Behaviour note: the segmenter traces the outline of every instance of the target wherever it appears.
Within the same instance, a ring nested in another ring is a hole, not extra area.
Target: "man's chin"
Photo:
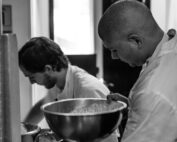
[[[50,89],[54,87],[54,85],[49,85],[51,86],[45,86],[46,89]]]
[[[141,67],[143,65],[139,64],[135,64],[129,63],[129,66],[133,68],[136,67]]]
[[[129,64],[129,66],[133,68],[137,66],[134,64]]]

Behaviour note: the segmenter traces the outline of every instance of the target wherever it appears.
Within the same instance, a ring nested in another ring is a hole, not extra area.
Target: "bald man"
[[[142,70],[138,79],[131,90],[129,96],[130,108],[124,134],[123,135],[122,142],[177,142],[177,38],[176,34],[171,40],[168,36],[159,26],[153,17],[151,12],[144,4],[137,1],[124,0],[115,3],[108,8],[100,20],[98,27],[98,33],[103,42],[104,46],[110,50],[113,59],[119,59],[127,63],[131,66],[143,66]],[[110,95],[109,98],[115,99],[116,95]]]

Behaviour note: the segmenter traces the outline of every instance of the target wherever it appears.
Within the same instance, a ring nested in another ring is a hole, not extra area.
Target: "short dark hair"
[[[63,68],[67,68],[68,66],[69,61],[60,48],[60,46],[52,40],[46,37],[33,37],[35,38],[31,38],[28,42],[27,41],[19,51],[18,58],[19,56],[19,65],[23,67],[28,71],[32,73],[41,72],[43,72],[45,67],[45,65],[51,65],[54,70],[54,68],[58,71],[59,71]]]

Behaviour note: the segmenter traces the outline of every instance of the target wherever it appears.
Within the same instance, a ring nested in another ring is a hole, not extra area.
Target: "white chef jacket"
[[[67,73],[66,78],[65,86],[63,90],[59,90],[59,88],[55,87],[50,90],[48,95],[52,95],[53,98],[57,98],[59,100],[71,98],[106,98],[106,97],[110,92],[108,88],[95,77],[89,74],[85,71],[77,66],[69,65]],[[118,142],[118,134],[115,130],[115,132],[110,135],[110,136],[100,141],[103,142]]]
[[[164,34],[163,38],[157,47],[154,53],[150,59],[148,59],[147,63],[144,67],[137,81],[131,90],[129,98],[130,100],[130,110],[128,119],[127,123],[123,137],[122,142],[177,142],[177,35],[172,39],[168,41],[168,38],[166,34]]]

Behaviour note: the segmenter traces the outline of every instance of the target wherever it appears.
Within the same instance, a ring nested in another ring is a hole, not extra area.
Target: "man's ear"
[[[134,45],[132,46],[138,49],[141,49],[142,47],[142,42],[143,42],[141,37],[139,35],[135,34],[129,34],[128,36],[128,40]]]
[[[45,65],[45,72],[49,72],[52,71],[52,66],[50,65]]]
[[[174,29],[169,29],[167,33],[168,37],[169,35],[169,40],[173,38],[176,34],[176,30]]]

